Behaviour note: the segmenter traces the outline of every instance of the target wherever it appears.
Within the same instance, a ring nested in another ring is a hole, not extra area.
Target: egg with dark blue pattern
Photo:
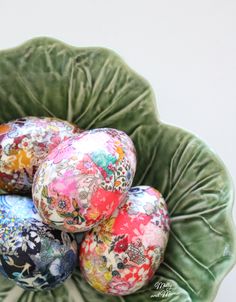
[[[12,195],[0,195],[0,272],[6,277],[16,282],[16,284],[25,289],[37,291],[40,290],[51,289],[59,285],[71,275],[76,265],[77,253],[77,247],[76,242],[72,236],[64,232],[50,228],[49,226],[42,222],[31,199],[27,197]]]

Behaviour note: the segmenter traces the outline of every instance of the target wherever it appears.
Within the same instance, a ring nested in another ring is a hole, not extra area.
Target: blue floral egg
[[[0,272],[6,277],[16,282],[22,288],[37,291],[38,290],[51,289],[57,286],[67,279],[71,274],[76,265],[77,255],[77,246],[75,241],[71,235],[51,228],[43,222],[38,214],[32,201],[30,198],[13,195],[0,195]]]

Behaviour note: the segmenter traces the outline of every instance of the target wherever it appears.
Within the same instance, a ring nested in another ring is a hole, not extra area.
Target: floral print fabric
[[[50,153],[46,160],[42,163],[35,176],[33,191],[33,198],[36,206],[45,222],[56,228],[72,232],[82,232],[88,230],[101,221],[108,218],[120,204],[124,201],[131,186],[135,172],[136,166],[136,154],[134,146],[131,140],[124,132],[113,129],[103,128],[83,132],[77,136],[71,138],[61,144]]]
[[[163,259],[165,248],[168,240],[169,230],[169,218],[165,201],[158,191],[148,186],[132,187],[129,193],[127,202],[118,208],[109,219],[102,223],[86,234],[80,248],[80,265],[82,273],[91,286],[101,292],[116,295],[126,295],[134,292],[146,284],[153,276]]]
[[[54,118],[48,118],[26,117],[4,124],[0,125],[0,189],[12,193],[20,193],[22,194],[31,192],[32,183],[34,175],[39,165],[46,156],[60,143],[75,133],[79,132],[79,129],[67,122]]]
[[[43,223],[35,208],[32,199],[14,195],[0,195],[0,272],[6,277],[15,281],[20,286],[26,289],[35,290],[51,289],[60,284],[70,276],[76,264],[77,254],[77,248],[75,240],[70,235],[60,231],[52,229]]]

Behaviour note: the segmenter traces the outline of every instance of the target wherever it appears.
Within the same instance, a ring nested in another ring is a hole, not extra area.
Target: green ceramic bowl
[[[234,264],[236,259],[235,244],[235,231],[232,219],[233,189],[231,180],[221,160],[198,138],[182,129],[162,123],[158,116],[154,94],[149,84],[125,64],[119,56],[110,50],[102,48],[76,48],[50,38],[36,38],[16,48],[0,52],[0,123],[24,116],[55,116],[78,124],[81,128],[112,127],[126,131],[133,138],[138,154],[138,165],[134,185],[145,184],[153,186],[162,192],[167,202],[171,219],[171,231],[164,261],[150,284],[136,293],[126,297],[111,297],[97,293],[83,280],[78,270],[73,275],[63,286],[51,291],[32,293],[23,290],[1,277],[0,282],[0,301],[9,301],[86,302],[118,302],[172,301],[185,302],[189,301],[200,302],[213,301],[221,281]]]

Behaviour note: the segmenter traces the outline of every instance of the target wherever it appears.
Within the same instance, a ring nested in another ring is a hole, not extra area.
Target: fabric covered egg
[[[48,154],[52,150],[60,143],[75,133],[79,131],[75,126],[65,121],[54,118],[25,117],[5,124],[0,124],[0,189],[6,192],[13,193],[18,193],[22,194],[31,192],[32,183],[34,175],[39,165]]]
[[[113,295],[127,295],[136,291],[149,282],[162,261],[169,234],[169,219],[166,204],[160,193],[156,190],[148,186],[138,186],[130,189],[127,202],[115,211],[111,217],[86,234],[84,239],[80,247],[80,265],[83,275],[90,285],[100,292]]]
[[[34,205],[32,199],[25,197],[14,195],[0,195],[0,272],[6,277],[14,281],[22,288],[36,291],[39,290],[51,289],[57,286],[67,279],[71,274],[76,265],[77,259],[77,246],[75,240],[68,234],[51,228],[42,222],[41,218],[37,213]]]
[[[82,232],[88,230],[101,221],[108,218],[126,197],[132,183],[136,167],[136,155],[135,148],[132,141],[124,132],[113,129],[104,128],[86,131],[65,141],[53,150],[39,168],[35,176],[33,188],[33,199],[38,210],[45,222],[56,228],[70,232]]]

